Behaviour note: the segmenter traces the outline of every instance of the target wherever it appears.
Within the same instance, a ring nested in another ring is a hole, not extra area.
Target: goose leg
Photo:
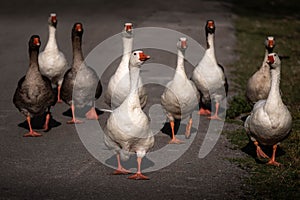
[[[43,125],[44,131],[47,131],[49,127],[49,123],[50,119],[51,115],[50,117],[50,112],[48,112],[46,116],[46,120],[44,126]]]
[[[257,156],[259,159],[262,158],[269,158],[262,150],[258,144],[257,140],[256,142],[255,140],[254,145],[256,146],[256,150]]]
[[[31,118],[28,114],[27,119],[26,117],[29,127],[30,131],[22,136],[26,137],[36,137],[43,136],[41,134],[34,131],[33,130],[31,124]]]
[[[190,134],[192,123],[192,118],[191,115],[188,123],[186,127],[185,138],[188,139],[190,138],[191,134]]]
[[[143,158],[139,157],[137,159],[138,166],[137,173],[127,178],[130,178],[128,179],[143,180],[147,180],[150,178],[146,176],[144,176],[141,172],[141,165],[142,159]]]
[[[132,173],[130,171],[125,169],[125,168],[122,167],[120,158],[120,154],[115,155],[117,156],[118,166],[118,167],[113,173],[113,175],[119,175]]]
[[[219,103],[216,103],[215,106],[216,107],[215,114],[212,116],[208,117],[208,119],[218,120],[222,120],[218,115],[219,107]]]
[[[75,107],[73,103],[71,104],[72,116],[72,120],[68,121],[67,124],[71,124],[84,123],[81,121],[76,119],[75,116]]]
[[[98,120],[99,118],[95,109],[95,104],[86,114],[86,118],[90,120]]]
[[[276,144],[274,145],[273,146],[273,153],[271,158],[267,164],[276,166],[280,166],[280,163],[279,163],[275,161],[275,157],[277,146],[277,144]]]
[[[58,85],[57,90],[58,90],[57,103],[62,103],[63,102],[61,98],[60,97],[61,89],[61,85]]]
[[[170,123],[171,128],[172,132],[172,138],[170,142],[168,143],[171,144],[180,144],[184,142],[176,138],[174,128],[175,125],[173,120],[171,120]]]

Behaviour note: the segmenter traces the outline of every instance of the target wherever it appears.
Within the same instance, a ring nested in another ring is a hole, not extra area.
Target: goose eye
[[[136,53],[133,54],[136,55]]]

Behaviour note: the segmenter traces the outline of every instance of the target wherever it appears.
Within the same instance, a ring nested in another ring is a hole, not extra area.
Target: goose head
[[[272,52],[274,47],[275,47],[275,40],[273,36],[268,36],[265,41],[265,46],[269,53],[271,53]]]
[[[51,13],[49,18],[48,21],[49,25],[55,27],[56,29],[57,23],[56,13]]]
[[[206,27],[205,25],[206,36],[209,34],[214,34],[215,32],[215,25],[214,20],[207,20]]]
[[[32,50],[39,50],[39,48],[41,44],[40,37],[37,35],[32,35],[29,41],[29,49]]]
[[[82,23],[77,22],[77,23],[74,24],[72,30],[72,38],[75,38],[77,35],[77,37],[81,37],[83,33],[83,28]]]
[[[267,62],[269,65],[271,69],[276,69],[280,67],[281,63],[279,56],[275,53],[271,53],[267,55],[269,56],[268,57]]]
[[[185,51],[187,47],[187,38],[183,37],[179,38],[179,41],[177,43],[177,48],[182,51]]]
[[[123,33],[122,31],[123,36],[127,38],[131,38],[132,37],[133,27],[132,23],[125,23],[124,26]]]
[[[132,52],[131,56],[130,57],[130,66],[133,67],[140,67],[146,60],[150,59],[150,56],[145,54],[143,51],[140,50]]]

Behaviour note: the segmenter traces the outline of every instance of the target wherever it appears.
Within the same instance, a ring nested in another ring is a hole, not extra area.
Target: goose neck
[[[267,99],[266,106],[266,110],[271,112],[279,106],[283,104],[280,93],[280,67],[275,68],[277,69],[271,69],[271,86],[269,94]]]
[[[58,47],[57,48],[56,36],[55,38],[56,32],[56,28],[50,25],[49,26],[49,35],[47,44],[45,48],[45,50],[49,49],[54,50],[52,49],[57,49]]]
[[[30,63],[30,67],[38,68],[38,58],[39,50],[34,50],[30,49],[29,52]]]
[[[179,49],[178,48],[177,62],[177,66],[176,68],[175,79],[178,74],[181,78],[183,78],[181,77],[186,78],[186,74],[184,66],[184,58],[185,52]]]
[[[138,67],[131,67],[130,65],[130,93],[128,97],[129,99],[129,105],[134,108],[136,108],[140,107],[140,102],[138,93],[139,83],[138,85],[139,81],[140,68]]]
[[[132,38],[129,38],[123,37],[123,55],[121,61],[117,70],[116,73],[128,72],[129,71],[128,64],[129,66],[130,57],[132,49],[132,45],[133,41]]]
[[[208,34],[207,37],[207,50],[211,50],[214,54],[214,34]]]
[[[73,67],[79,67],[82,63],[84,60],[83,54],[82,51],[82,42],[81,37],[74,37],[72,42],[73,50]]]

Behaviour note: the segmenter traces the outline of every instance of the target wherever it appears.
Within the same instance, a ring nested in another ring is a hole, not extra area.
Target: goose
[[[226,77],[224,73],[224,67],[219,64],[216,59],[215,52],[214,42],[215,28],[215,24],[213,20],[207,20],[205,28],[206,34],[207,48],[203,57],[199,63],[195,68],[192,75],[192,79],[200,92],[201,96],[199,115],[211,115],[211,112],[207,109],[205,105],[211,100],[215,102],[215,114],[207,118],[211,119],[215,119],[220,120],[222,119],[218,116],[220,102],[227,96],[228,89],[228,85]]]
[[[120,63],[118,67],[113,76],[109,79],[107,90],[105,94],[105,102],[110,106],[113,108],[118,107],[125,99],[128,95],[130,91],[130,87],[129,66],[129,61],[132,50],[133,42],[133,32],[132,23],[125,23],[124,25],[124,29],[122,33],[123,49],[123,55]],[[146,105],[147,99],[147,95],[142,83],[140,76],[139,79],[139,95],[140,101],[142,108]]]
[[[268,36],[265,41],[265,55],[261,66],[258,71],[255,72],[249,79],[247,83],[246,90],[246,96],[249,101],[250,102],[254,104],[258,101],[267,98],[270,90],[271,85],[271,81],[270,68],[268,64],[267,63],[268,54],[273,52],[273,48],[275,47],[275,40],[273,36]]]
[[[75,118],[75,107],[82,108],[86,106],[91,105],[91,109],[86,113],[86,118],[91,119],[98,120],[98,116],[95,109],[95,100],[101,96],[102,92],[102,87],[101,82],[96,72],[90,67],[85,64],[82,51],[82,42],[83,28],[82,23],[75,23],[73,27],[71,36],[72,40],[73,56],[73,60],[72,67],[65,73],[61,89],[61,97],[64,102],[71,106],[72,114],[72,120],[68,121],[69,124],[76,123],[81,123],[83,122]]]
[[[280,78],[281,62],[279,56],[275,53],[268,54],[267,62],[270,68],[271,74],[271,88],[266,100],[260,100],[255,104],[251,113],[247,118],[245,122],[244,126],[249,137],[256,147],[256,151],[258,158],[269,158],[262,150],[258,144],[269,145],[273,146],[273,153],[271,158],[268,163],[268,164],[277,166],[281,165],[275,161],[275,155],[277,146],[281,141],[287,137],[291,129],[292,125],[292,119],[291,115],[289,111],[282,101],[279,88],[280,84]]]
[[[49,36],[48,41],[44,50],[39,54],[38,61],[39,62],[40,72],[51,80],[53,86],[57,86],[58,94],[58,103],[62,102],[61,98],[60,97],[60,92],[64,74],[68,68],[68,64],[64,54],[59,50],[56,40],[56,35],[57,18],[55,13],[51,13],[49,19],[48,18],[49,28]]]
[[[173,79],[167,83],[166,87],[161,97],[161,103],[166,113],[168,119],[169,119],[172,132],[172,138],[169,144],[178,144],[183,142],[176,138],[174,131],[174,123],[175,119],[183,119],[189,117],[189,121],[186,128],[185,137],[188,138],[190,137],[190,131],[192,123],[192,113],[194,109],[195,109],[199,102],[200,96],[196,87],[194,83],[190,80],[187,77],[184,66],[184,59],[185,51],[187,47],[187,39],[183,37],[178,40],[177,46],[178,53],[177,60],[177,65],[175,73]]]
[[[44,126],[44,131],[48,130],[48,126],[51,115],[50,112],[50,107],[55,105],[57,98],[55,91],[53,91],[50,80],[46,77],[42,75],[39,70],[38,59],[39,50],[41,42],[40,41],[40,37],[37,35],[32,35],[29,41],[29,59],[30,57],[29,67],[25,76],[20,79],[19,81],[13,97],[13,102],[16,107],[20,112],[26,116],[27,122],[29,126],[29,132],[23,135],[26,137],[34,137],[43,136],[40,133],[33,131],[31,124],[31,117],[42,115],[46,112],[46,120]]]
[[[118,167],[114,174],[127,174],[131,172],[122,167],[120,159],[128,161],[130,153],[136,153],[138,166],[137,167],[137,173],[127,178],[132,179],[150,179],[141,173],[141,162],[146,153],[154,144],[154,137],[150,128],[150,124],[148,118],[141,108],[138,92],[139,78],[140,68],[143,63],[151,57],[147,55],[142,51],[135,51],[131,54],[129,67],[130,73],[130,93],[122,103],[121,105],[112,111],[106,123],[104,134],[104,141],[106,146],[110,149],[114,150],[116,153],[118,163]]]

